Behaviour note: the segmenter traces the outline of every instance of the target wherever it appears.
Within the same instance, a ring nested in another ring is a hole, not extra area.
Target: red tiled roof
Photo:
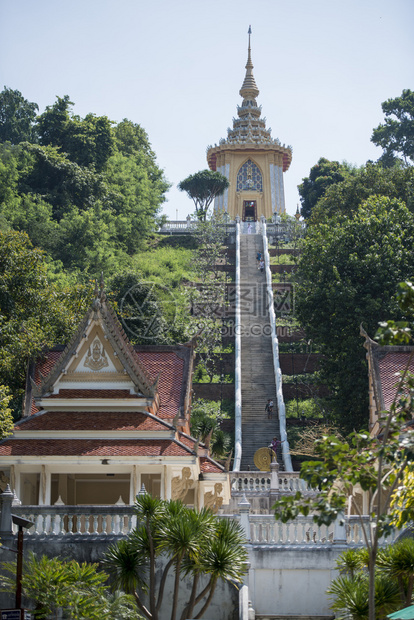
[[[180,432],[179,435],[179,440],[185,445],[191,449],[194,450],[195,444],[196,444],[196,440],[192,438],[187,436]]]
[[[409,360],[410,352],[387,352],[382,358],[378,359],[379,373],[383,400],[385,409],[388,410],[392,404],[393,400],[395,396],[400,376],[400,372],[404,370]],[[413,357],[409,368],[410,372],[414,372],[414,359]]]
[[[31,416],[21,421],[15,428],[16,433],[22,430],[60,430],[64,431],[69,430],[121,430],[126,431],[133,430],[146,431],[169,430],[166,426],[153,418],[142,413],[126,412],[49,412],[33,417]]]
[[[137,394],[131,394],[128,389],[60,389],[59,393],[50,395],[46,398],[70,398],[74,399],[79,398],[90,398],[95,399],[100,398],[111,399],[138,398]]]
[[[0,456],[81,456],[117,457],[140,456],[158,457],[169,456],[192,456],[190,452],[172,440],[93,440],[73,439],[69,440],[63,439],[37,440],[28,439],[24,440],[12,439],[0,444]]]
[[[63,348],[58,350],[51,350],[46,353],[40,360],[36,362],[34,372],[34,376],[33,378],[36,385],[40,385],[41,381],[41,376],[46,377],[50,372],[59,359],[63,353],[64,349]],[[39,411],[33,399],[32,401],[31,408],[31,415],[33,415]]]
[[[61,350],[51,350],[47,352],[42,359],[37,362],[35,367],[34,380],[36,385],[40,385],[41,378],[40,374],[45,378],[50,372],[63,353],[63,349]]]
[[[160,409],[157,414],[161,418],[174,418],[181,404],[181,395],[183,382],[184,360],[177,355],[174,351],[135,351],[135,354],[153,381],[160,375],[158,387],[160,399]]]
[[[207,457],[200,457],[200,467],[202,472],[207,473],[221,473],[223,472],[223,468],[222,468]]]

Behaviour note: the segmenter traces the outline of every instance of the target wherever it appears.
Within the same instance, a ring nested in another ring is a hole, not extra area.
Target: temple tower
[[[253,73],[250,42],[251,29],[249,26],[248,55],[245,78],[239,93],[243,99],[242,105],[237,107],[238,118],[233,118],[233,128],[228,130],[227,139],[221,139],[218,145],[207,147],[207,161],[211,170],[220,172],[229,179],[230,186],[222,196],[216,198],[215,209],[226,211],[233,220],[237,214],[244,221],[256,221],[262,214],[268,219],[275,213],[285,213],[283,173],[289,168],[292,157],[292,148],[284,145],[277,139],[271,139],[271,129],[266,129],[266,118],[261,118],[261,106],[257,105],[256,99],[259,93]]]

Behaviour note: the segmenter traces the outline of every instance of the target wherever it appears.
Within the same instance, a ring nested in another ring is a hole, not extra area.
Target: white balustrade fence
[[[256,493],[265,492],[267,493],[271,491],[271,478],[270,474],[259,472],[254,472],[246,474],[245,472],[239,472],[235,476],[234,471],[230,481],[232,494],[235,492],[244,493]]]
[[[29,535],[98,535],[102,536],[113,535],[128,535],[136,526],[137,521],[134,506],[126,506],[121,508],[117,506],[40,506],[13,506],[13,513],[35,523],[33,527],[25,531]]]
[[[236,270],[235,279],[236,291],[235,324],[235,452],[233,464],[233,471],[239,471],[241,462],[242,450],[242,407],[241,384],[241,310],[240,287],[240,280],[241,276],[240,269],[240,221],[236,217]]]
[[[232,493],[245,493],[249,495],[259,493],[268,493],[272,492],[282,494],[295,494],[298,490],[308,496],[316,495],[316,491],[310,488],[304,480],[300,478],[298,472],[283,472],[278,471],[274,474],[267,472],[238,472],[232,471],[230,480]]]
[[[297,472],[281,472],[278,477],[279,485],[279,492],[282,494],[296,493],[298,491],[302,492],[305,495],[310,495],[314,496],[317,492],[315,490],[310,488],[304,480],[300,478]]]
[[[319,526],[314,523],[312,517],[301,517],[287,523],[276,521],[273,515],[250,515],[250,530],[251,544],[299,545],[312,544],[324,544],[333,543],[334,539],[334,525],[329,526]]]
[[[118,536],[126,536],[136,527],[137,521],[134,506],[65,506],[13,506],[13,512],[19,516],[34,522],[34,526],[24,532],[28,536],[64,536],[70,537],[75,535],[87,537],[92,535],[96,537]],[[245,530],[250,543],[254,545],[326,545],[338,543],[354,546],[362,546],[364,542],[360,517],[351,516],[328,526],[319,526],[313,522],[312,517],[299,517],[287,523],[278,522],[272,514],[261,515],[249,514],[248,503],[247,508],[241,515],[217,515],[221,518],[228,518],[240,521]],[[261,480],[252,478],[253,483],[261,484],[265,490],[270,483],[266,476]],[[392,543],[398,534],[397,529],[392,536],[380,542],[384,543]],[[364,524],[368,526],[368,517],[364,517]]]

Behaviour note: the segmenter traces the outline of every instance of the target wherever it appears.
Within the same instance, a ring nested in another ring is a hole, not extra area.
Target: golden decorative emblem
[[[214,486],[214,492],[210,491],[204,494],[204,507],[210,509],[213,513],[217,513],[221,507],[223,503],[223,497],[220,496],[223,490],[223,485],[220,483],[216,483]]]
[[[109,365],[107,357],[103,346],[97,337],[92,344],[92,347],[89,347],[86,359],[84,363],[84,366],[89,368],[94,371],[97,371]]]
[[[183,500],[185,497],[189,489],[193,487],[194,482],[191,478],[191,469],[188,467],[183,467],[181,474],[181,478],[178,476],[172,478],[171,486],[172,488],[172,500]]]
[[[254,463],[257,468],[261,471],[270,471],[270,465],[272,461],[276,461],[276,455],[272,448],[264,447],[259,449],[255,452],[254,459]]]

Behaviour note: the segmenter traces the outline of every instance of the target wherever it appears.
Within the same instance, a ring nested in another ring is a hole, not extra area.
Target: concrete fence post
[[[248,586],[244,583],[239,590],[239,620],[249,620],[249,612],[248,608],[249,604],[248,595],[249,595],[248,590]]]
[[[279,495],[279,464],[276,462],[271,462],[270,467],[271,472],[270,485],[270,509],[274,502],[278,499]]]
[[[270,465],[271,473],[271,490],[272,492],[279,491],[279,465],[277,462],[273,461]]]
[[[12,534],[12,516],[11,518],[12,505],[14,498],[14,494],[11,490],[8,483],[4,492],[0,494],[0,507],[1,511],[0,520],[0,532],[5,533]]]
[[[247,540],[249,543],[251,539],[250,530],[250,522],[249,518],[250,508],[250,504],[244,493],[241,500],[238,504],[239,511],[240,515],[240,523],[244,531]]]
[[[338,544],[345,545],[347,541],[345,520],[344,513],[340,513],[337,518],[334,524],[333,543]]]

